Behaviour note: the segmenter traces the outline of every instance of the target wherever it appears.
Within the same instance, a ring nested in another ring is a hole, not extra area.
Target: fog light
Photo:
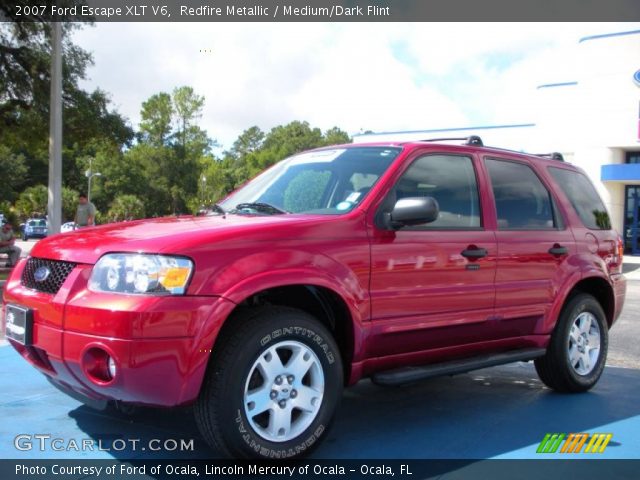
[[[114,359],[113,358],[109,356],[108,359],[108,369],[111,379],[115,378],[117,370],[116,364]]]
[[[84,371],[88,378],[96,383],[101,384],[111,383],[116,373],[117,369],[114,359],[110,356],[108,352],[98,347],[94,347],[89,349],[84,353],[82,361]]]

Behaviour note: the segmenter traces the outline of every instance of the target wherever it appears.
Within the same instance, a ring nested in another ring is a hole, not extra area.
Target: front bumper
[[[212,346],[220,327],[235,305],[222,297],[201,297],[179,296],[163,297],[112,295],[90,292],[86,288],[91,269],[91,265],[77,265],[55,296],[35,291],[22,286],[20,280],[25,264],[23,260],[15,269],[4,290],[4,302],[30,308],[33,312],[33,344],[26,347],[9,339],[14,348],[29,362],[61,387],[98,402],[110,400],[157,406],[173,406],[192,402],[198,395]],[[91,376],[91,353],[97,349],[114,358],[117,374],[107,382]]]

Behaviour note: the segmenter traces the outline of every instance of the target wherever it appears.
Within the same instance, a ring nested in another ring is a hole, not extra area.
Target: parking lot
[[[640,459],[640,353],[636,339],[640,337],[640,264],[628,263],[626,269],[630,279],[626,305],[621,318],[611,333],[608,365],[599,384],[589,393],[578,395],[559,395],[544,387],[538,379],[531,363],[520,363],[477,371],[453,377],[443,377],[404,387],[381,388],[366,380],[346,390],[335,424],[327,439],[314,454],[315,458],[348,459],[406,458],[421,459],[488,459],[541,458],[536,449],[545,434],[551,432],[605,432],[613,434],[611,442],[600,458]],[[217,458],[219,453],[209,449],[201,439],[188,407],[172,410],[145,409],[133,418],[113,413],[97,412],[60,393],[4,343],[0,348],[0,384],[3,394],[0,400],[0,458],[26,459],[45,458],[159,459],[184,458]],[[130,443],[124,449],[98,450],[81,452],[35,448],[23,451],[15,448],[14,439],[19,434],[49,434],[64,441],[90,439],[112,445],[115,439],[140,439],[135,450]],[[148,448],[151,439],[159,440],[156,446],[167,440],[184,440],[194,448],[186,451]],[[546,454],[549,459],[559,455]]]

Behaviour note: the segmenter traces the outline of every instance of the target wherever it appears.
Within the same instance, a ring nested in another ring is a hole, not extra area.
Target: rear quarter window
[[[611,230],[611,224],[609,215],[604,204],[590,180],[582,173],[575,171],[553,167],[549,167],[549,171],[559,187],[567,197],[586,228],[597,230]]]

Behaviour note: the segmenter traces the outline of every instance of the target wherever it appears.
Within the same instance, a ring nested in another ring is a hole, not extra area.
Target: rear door
[[[470,154],[418,153],[408,161],[406,169],[391,187],[382,205],[393,205],[399,198],[432,196],[438,201],[440,209],[439,219],[432,223],[392,230],[373,225],[371,229],[372,256],[371,293],[373,332],[368,342],[369,356],[382,356],[473,343],[491,338],[496,333],[491,330],[489,321],[493,315],[497,249],[494,231],[485,228],[483,216],[484,206],[479,194],[478,159]]]
[[[566,276],[563,272],[569,269],[565,262],[576,249],[573,233],[566,226],[557,206],[557,201],[540,173],[527,162],[506,158],[484,157],[485,164],[494,198],[496,211],[498,252],[496,282],[496,320],[514,336],[528,335],[533,333],[548,311]]]

